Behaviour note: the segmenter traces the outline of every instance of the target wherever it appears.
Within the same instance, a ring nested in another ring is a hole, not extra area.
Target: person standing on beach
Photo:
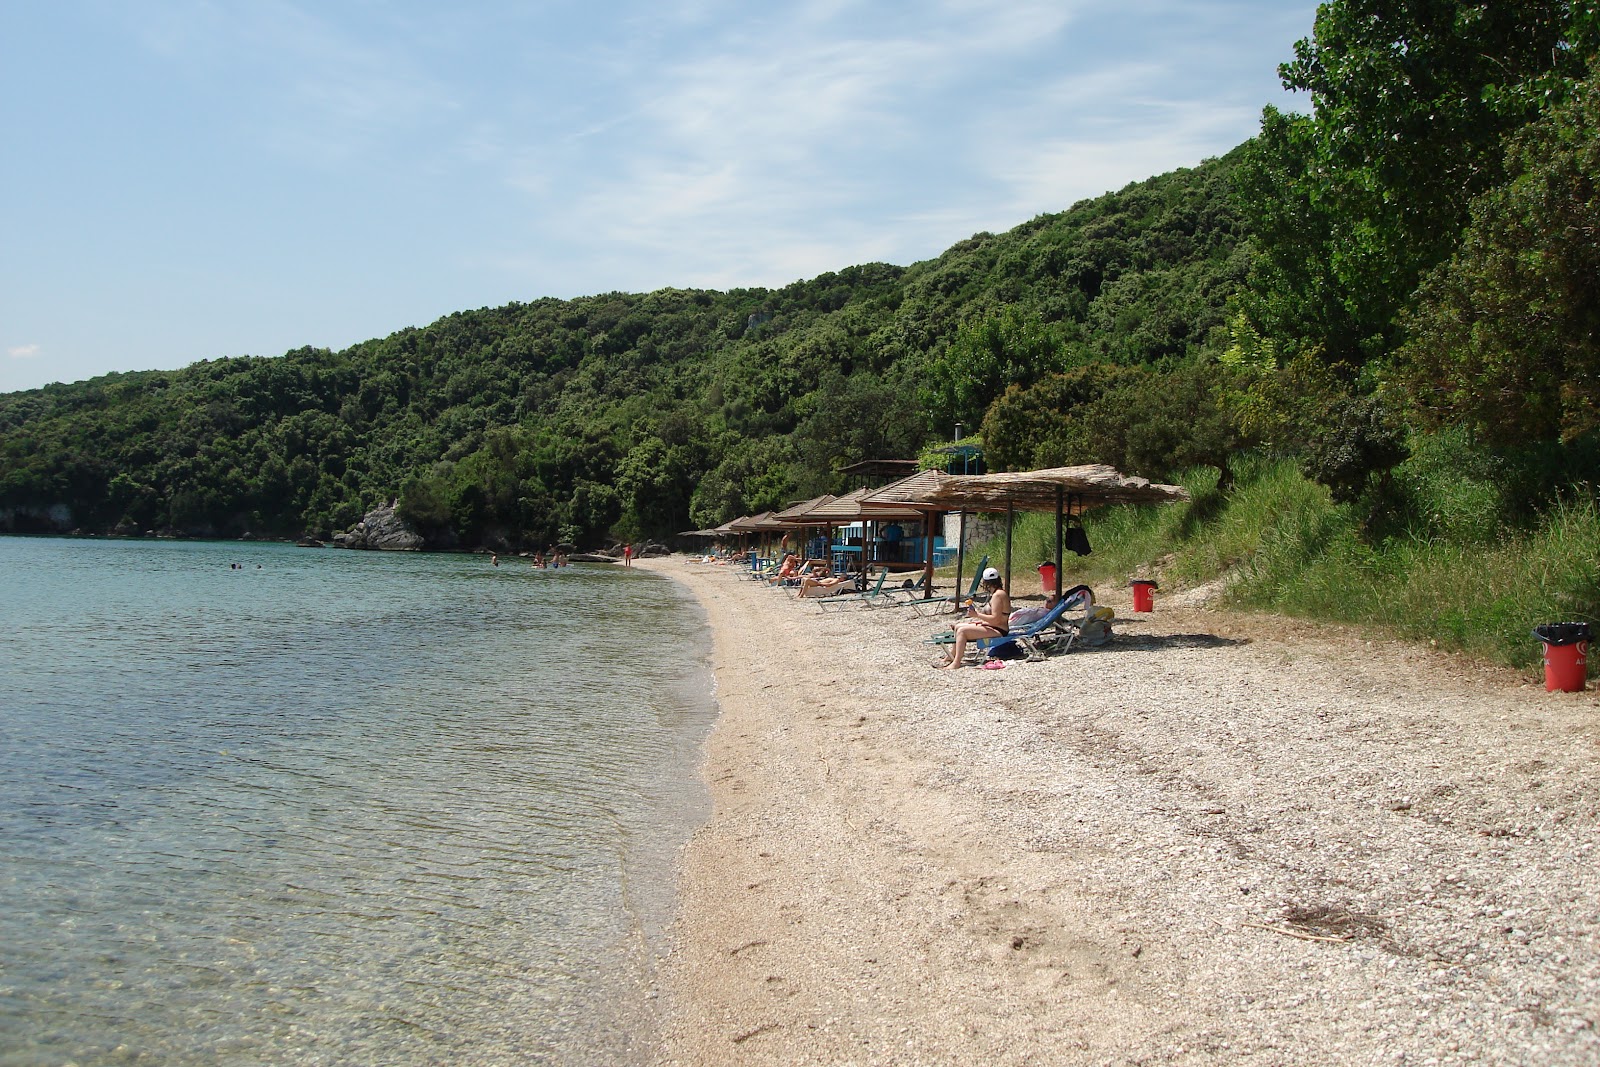
[[[631,567],[631,562],[633,555],[633,548],[631,543],[626,543],[623,549],[623,561],[625,567]]]
[[[981,585],[990,595],[987,603],[981,610],[975,605],[969,605],[966,610],[966,618],[953,625],[954,643],[948,658],[941,658],[934,666],[944,669],[956,669],[962,666],[967,646],[973,640],[1006,636],[1009,632],[1010,600],[997,569],[990,566],[982,574]]]

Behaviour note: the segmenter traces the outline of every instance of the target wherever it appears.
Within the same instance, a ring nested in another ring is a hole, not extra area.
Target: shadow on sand
[[[1084,647],[1074,647],[1072,652],[1151,652],[1187,648],[1209,649],[1234,647],[1251,643],[1249,638],[1232,638],[1202,633],[1187,634],[1145,635],[1115,634],[1109,643],[1092,648]]]

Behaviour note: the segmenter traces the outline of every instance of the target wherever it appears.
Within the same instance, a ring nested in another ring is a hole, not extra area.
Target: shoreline
[[[1595,1063],[1600,1050],[1600,783],[1592,772],[1600,741],[1600,700],[1595,691],[1555,695],[1519,676],[1344,631],[1163,603],[1135,616],[1123,589],[1102,600],[1117,611],[1112,643],[992,671],[932,672],[923,639],[943,624],[897,608],[823,610],[720,567],[673,556],[634,563],[683,584],[707,613],[720,712],[703,754],[714,813],[684,849],[670,955],[661,963],[662,1064],[1092,1064]]]

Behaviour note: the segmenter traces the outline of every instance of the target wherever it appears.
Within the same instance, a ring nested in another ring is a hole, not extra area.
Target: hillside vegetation
[[[210,536],[331,534],[388,499],[436,545],[505,547],[665,535],[843,488],[837,469],[858,459],[915,456],[963,428],[979,434],[992,470],[1095,461],[1205,488],[1160,546],[1120,521],[1192,581],[1227,570],[1248,575],[1240,594],[1280,608],[1375,620],[1403,601],[1452,641],[1520,628],[1534,612],[1595,616],[1595,558],[1559,546],[1592,546],[1600,418],[1600,5],[1588,1],[1331,0],[1279,74],[1311,102],[1306,114],[1265,110],[1259,135],[1226,156],[1137,183],[998,234],[978,233],[926,263],[856,265],[776,290],[624,292],[468,311],[338,352],[305,348],[279,357],[223,359],[0,396],[0,531],[162,532]],[[1552,600],[1533,598],[1506,553],[1547,567]],[[1279,496],[1256,505],[1271,535],[1239,537],[1236,516],[1269,485]],[[1475,607],[1447,608],[1470,572]]]
[[[1001,392],[1073,363],[1158,367],[1211,358],[1220,349],[1224,307],[1249,265],[1228,191],[1232,158],[1155,178],[999,235],[979,234],[910,269],[878,264],[853,267],[773,291],[616,293],[468,311],[338,352],[305,348],[277,358],[214,359],[169,373],[130,373],[0,397],[0,503],[12,529],[155,530],[221,536],[319,534],[350,525],[375,504],[398,496],[412,521],[441,542],[512,545],[670,534],[840,487],[835,468],[865,458],[911,456],[962,421],[975,428]]]

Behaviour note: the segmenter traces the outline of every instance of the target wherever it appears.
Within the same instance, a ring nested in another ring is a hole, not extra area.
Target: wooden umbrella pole
[[[1012,570],[1014,519],[1015,509],[1014,502],[1008,498],[1007,503],[1007,521],[1005,555],[1005,586],[1009,594],[1012,587]]]
[[[1064,489],[1057,484],[1055,491],[1056,495],[1056,530],[1054,560],[1055,570],[1054,594],[1055,600],[1059,601],[1062,591],[1064,563]]]
[[[961,594],[964,569],[967,517],[967,512],[963,509],[960,513],[959,524],[957,554],[957,567],[953,597],[959,600]]]

